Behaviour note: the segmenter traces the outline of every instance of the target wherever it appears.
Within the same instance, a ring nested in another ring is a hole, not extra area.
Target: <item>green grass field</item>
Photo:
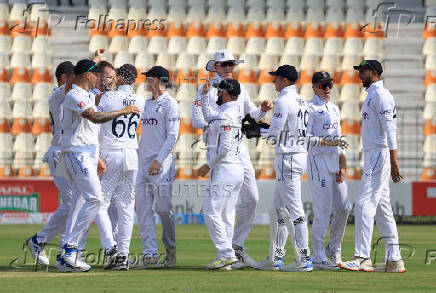
[[[24,240],[40,229],[41,225],[0,225],[0,292],[252,292],[340,292],[362,291],[385,292],[436,292],[436,258],[429,265],[425,264],[427,250],[436,250],[436,230],[434,226],[398,226],[401,246],[414,250],[414,255],[404,261],[408,271],[404,274],[372,273],[339,271],[335,272],[294,273],[276,272],[266,272],[249,269],[241,271],[207,271],[203,266],[213,260],[216,254],[205,226],[177,226],[178,267],[174,269],[146,270],[122,272],[112,271],[104,271],[101,266],[96,265],[90,273],[59,273],[51,267],[47,272],[40,266],[36,272],[34,266],[29,265],[23,268],[14,268],[9,265],[12,260],[19,257],[17,264],[23,263],[24,255],[22,248]],[[245,247],[255,260],[261,260],[266,256],[268,248],[268,227],[258,226],[253,228]],[[343,258],[347,259],[353,254],[354,240],[354,226],[349,225],[343,244]],[[97,231],[94,225],[90,232],[87,247],[88,251],[98,252],[100,245]],[[135,227],[130,252],[141,253],[139,234]],[[384,247],[378,247],[377,262],[381,262],[384,254]],[[380,236],[375,231],[373,242]],[[403,250],[403,258],[410,252]],[[54,264],[54,253],[50,261]],[[290,262],[291,254],[285,259]]]

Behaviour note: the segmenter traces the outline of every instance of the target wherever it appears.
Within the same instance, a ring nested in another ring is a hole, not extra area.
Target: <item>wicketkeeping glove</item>
[[[266,129],[267,129],[271,126],[266,123],[261,122],[259,123],[248,114],[243,118],[242,122],[242,126],[241,129],[243,133],[248,139],[253,138],[260,137],[261,135],[261,128]]]

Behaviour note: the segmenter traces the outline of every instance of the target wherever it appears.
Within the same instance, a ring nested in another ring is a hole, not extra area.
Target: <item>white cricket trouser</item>
[[[60,247],[64,245],[64,240],[66,225],[68,214],[73,205],[72,203],[73,197],[72,182],[62,177],[55,175],[55,170],[58,163],[60,152],[61,152],[60,147],[54,147],[52,146],[44,156],[43,161],[48,163],[55,184],[60,193],[61,201],[62,201],[55,212],[54,212],[49,221],[37,235],[38,242],[49,243],[58,234],[60,234]]]
[[[172,201],[172,191],[175,174],[175,164],[173,154],[170,154],[162,163],[162,167],[158,175],[148,175],[148,170],[153,160],[146,162],[139,162],[138,173],[136,183],[136,210],[138,226],[142,240],[142,246],[144,255],[152,255],[158,253],[158,245],[156,237],[156,227],[153,206],[155,201],[155,210],[162,222],[162,239],[163,243],[167,249],[172,249],[176,248],[175,231],[175,226]]]
[[[92,157],[89,153],[69,152],[63,152],[60,159],[64,165],[66,171],[70,180],[73,181],[74,187],[74,201],[77,206],[79,196],[84,199],[83,205],[78,211],[76,220],[72,225],[71,231],[66,232],[65,243],[72,246],[78,246],[79,242],[86,234],[101,205],[102,199],[100,181],[97,172],[97,158]]]
[[[371,244],[375,217],[376,223],[380,233],[385,243],[386,260],[391,261],[397,261],[401,259],[397,229],[391,206],[389,194],[389,181],[391,169],[389,149],[385,148],[383,149],[374,149],[364,153],[364,167],[360,187],[360,194],[355,203],[355,230],[355,255],[365,258],[369,258],[371,251]]]
[[[95,220],[98,228],[103,249],[110,250],[116,244],[120,252],[124,255],[128,255],[130,246],[134,215],[134,191],[137,173],[136,171],[123,171],[124,161],[124,154],[122,150],[116,151],[101,151],[101,158],[106,162],[106,171],[101,177],[101,184],[103,199],[101,206]],[[118,232],[115,240],[112,228],[113,226],[108,214],[108,209],[111,204],[116,208]]]
[[[314,216],[312,227],[312,233],[313,261],[316,262],[328,261],[325,252],[325,240],[330,221],[330,216],[333,209],[333,215],[331,224],[330,235],[329,249],[337,252],[341,252],[341,244],[345,231],[348,215],[351,209],[347,194],[347,184],[345,180],[339,184],[336,180],[336,174],[330,171],[324,159],[324,156],[329,156],[329,154],[314,155],[310,153],[308,156],[308,176],[314,204],[313,208]]]
[[[276,175],[274,206],[277,212],[279,219],[279,223],[285,223],[284,219],[288,213],[293,224],[295,233],[295,249],[298,251],[305,249],[309,255],[309,253],[307,220],[305,219],[305,215],[301,198],[301,178],[306,169],[307,159],[307,153],[287,153],[285,154],[277,154],[274,163]],[[287,233],[282,225],[277,232],[285,235]],[[278,237],[283,239],[283,235],[278,235]]]
[[[232,247],[232,243],[234,231],[235,215],[235,209],[238,198],[244,179],[244,172],[243,168],[240,164],[218,163],[211,171],[206,195],[203,201],[203,214],[212,240],[217,250],[217,257],[235,257],[234,251]]]
[[[259,200],[259,195],[255,175],[255,171],[250,159],[249,153],[247,147],[242,146],[240,150],[239,158],[244,171],[244,177],[242,186],[240,192],[240,203],[236,210],[236,221],[234,234],[232,243],[239,246],[244,247],[245,240],[247,239],[253,225],[256,207]]]

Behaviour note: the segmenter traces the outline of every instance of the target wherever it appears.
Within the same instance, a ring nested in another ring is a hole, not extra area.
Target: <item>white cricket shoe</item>
[[[164,261],[164,266],[168,268],[174,268],[176,265],[176,250],[175,248],[171,249],[172,248],[167,248],[166,251],[166,253]]]
[[[275,257],[275,259],[276,260],[272,261],[269,256],[267,258],[262,261],[258,262],[256,262],[251,266],[254,268],[258,270],[269,271],[279,271],[280,268],[284,266],[283,259],[282,257]]]
[[[41,265],[48,266],[49,264],[49,260],[47,256],[46,255],[43,244],[39,244],[37,240],[37,234],[34,235],[26,240],[26,244],[29,249],[31,253],[33,258]]]
[[[369,258],[362,258],[357,256],[353,256],[353,258],[351,261],[343,262],[338,265],[340,268],[352,271],[357,271],[374,272],[374,268],[372,265],[371,259]]]
[[[312,262],[313,266],[313,269],[318,270],[332,270],[330,271],[338,270],[340,269],[335,262],[333,262],[329,260],[325,261],[319,262]]]
[[[402,273],[406,272],[406,268],[405,268],[403,260],[399,259],[401,260],[395,261],[387,261],[387,262],[376,266],[374,270],[377,272],[381,272],[398,273]]]
[[[160,261],[160,255],[156,254],[151,255],[147,254],[142,257],[136,262],[131,263],[130,266],[131,269],[151,269],[162,268],[163,266],[161,262]]]
[[[72,266],[65,262],[65,261],[61,256],[61,254],[58,254],[56,257],[56,262],[54,266],[55,268],[61,272],[76,272],[76,269]]]
[[[118,250],[116,245],[115,244],[113,248],[109,250],[105,250],[105,260],[103,268],[106,270],[111,268],[116,265],[117,259],[120,254]]]
[[[92,267],[84,261],[78,252],[77,247],[65,245],[61,256],[64,261],[68,264],[72,266],[76,271],[89,272],[92,268]]]
[[[336,263],[336,265],[338,265],[342,262],[341,257],[341,252],[334,251],[329,249],[329,246],[327,246],[326,250],[325,248],[325,253],[328,259],[332,262]]]
[[[126,271],[129,270],[129,263],[128,258],[127,256],[122,254],[118,254],[117,258],[116,256],[115,264],[109,269],[114,270]]]
[[[309,256],[309,258],[303,261],[295,261],[292,263],[288,265],[281,267],[280,266],[280,271],[289,272],[312,272],[313,270],[313,266],[311,258]]]
[[[231,268],[234,269],[241,269],[249,267],[252,267],[255,263],[255,262],[247,253],[244,249],[245,248],[235,245],[233,245],[233,248],[235,252],[236,257],[238,260],[238,262],[232,265]]]
[[[236,257],[232,257],[228,258],[224,257],[217,257],[215,260],[210,263],[206,265],[206,268],[211,269],[218,269],[230,266],[238,261]],[[231,266],[230,269],[231,271]],[[224,269],[227,270],[229,269]]]

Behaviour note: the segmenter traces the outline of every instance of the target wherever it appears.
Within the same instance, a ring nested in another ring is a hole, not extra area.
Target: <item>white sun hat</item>
[[[215,64],[218,62],[233,61],[237,64],[243,63],[245,61],[235,59],[231,51],[226,49],[225,49],[215,52],[214,59],[215,60],[209,60],[206,66],[206,69],[207,71],[216,72]]]

